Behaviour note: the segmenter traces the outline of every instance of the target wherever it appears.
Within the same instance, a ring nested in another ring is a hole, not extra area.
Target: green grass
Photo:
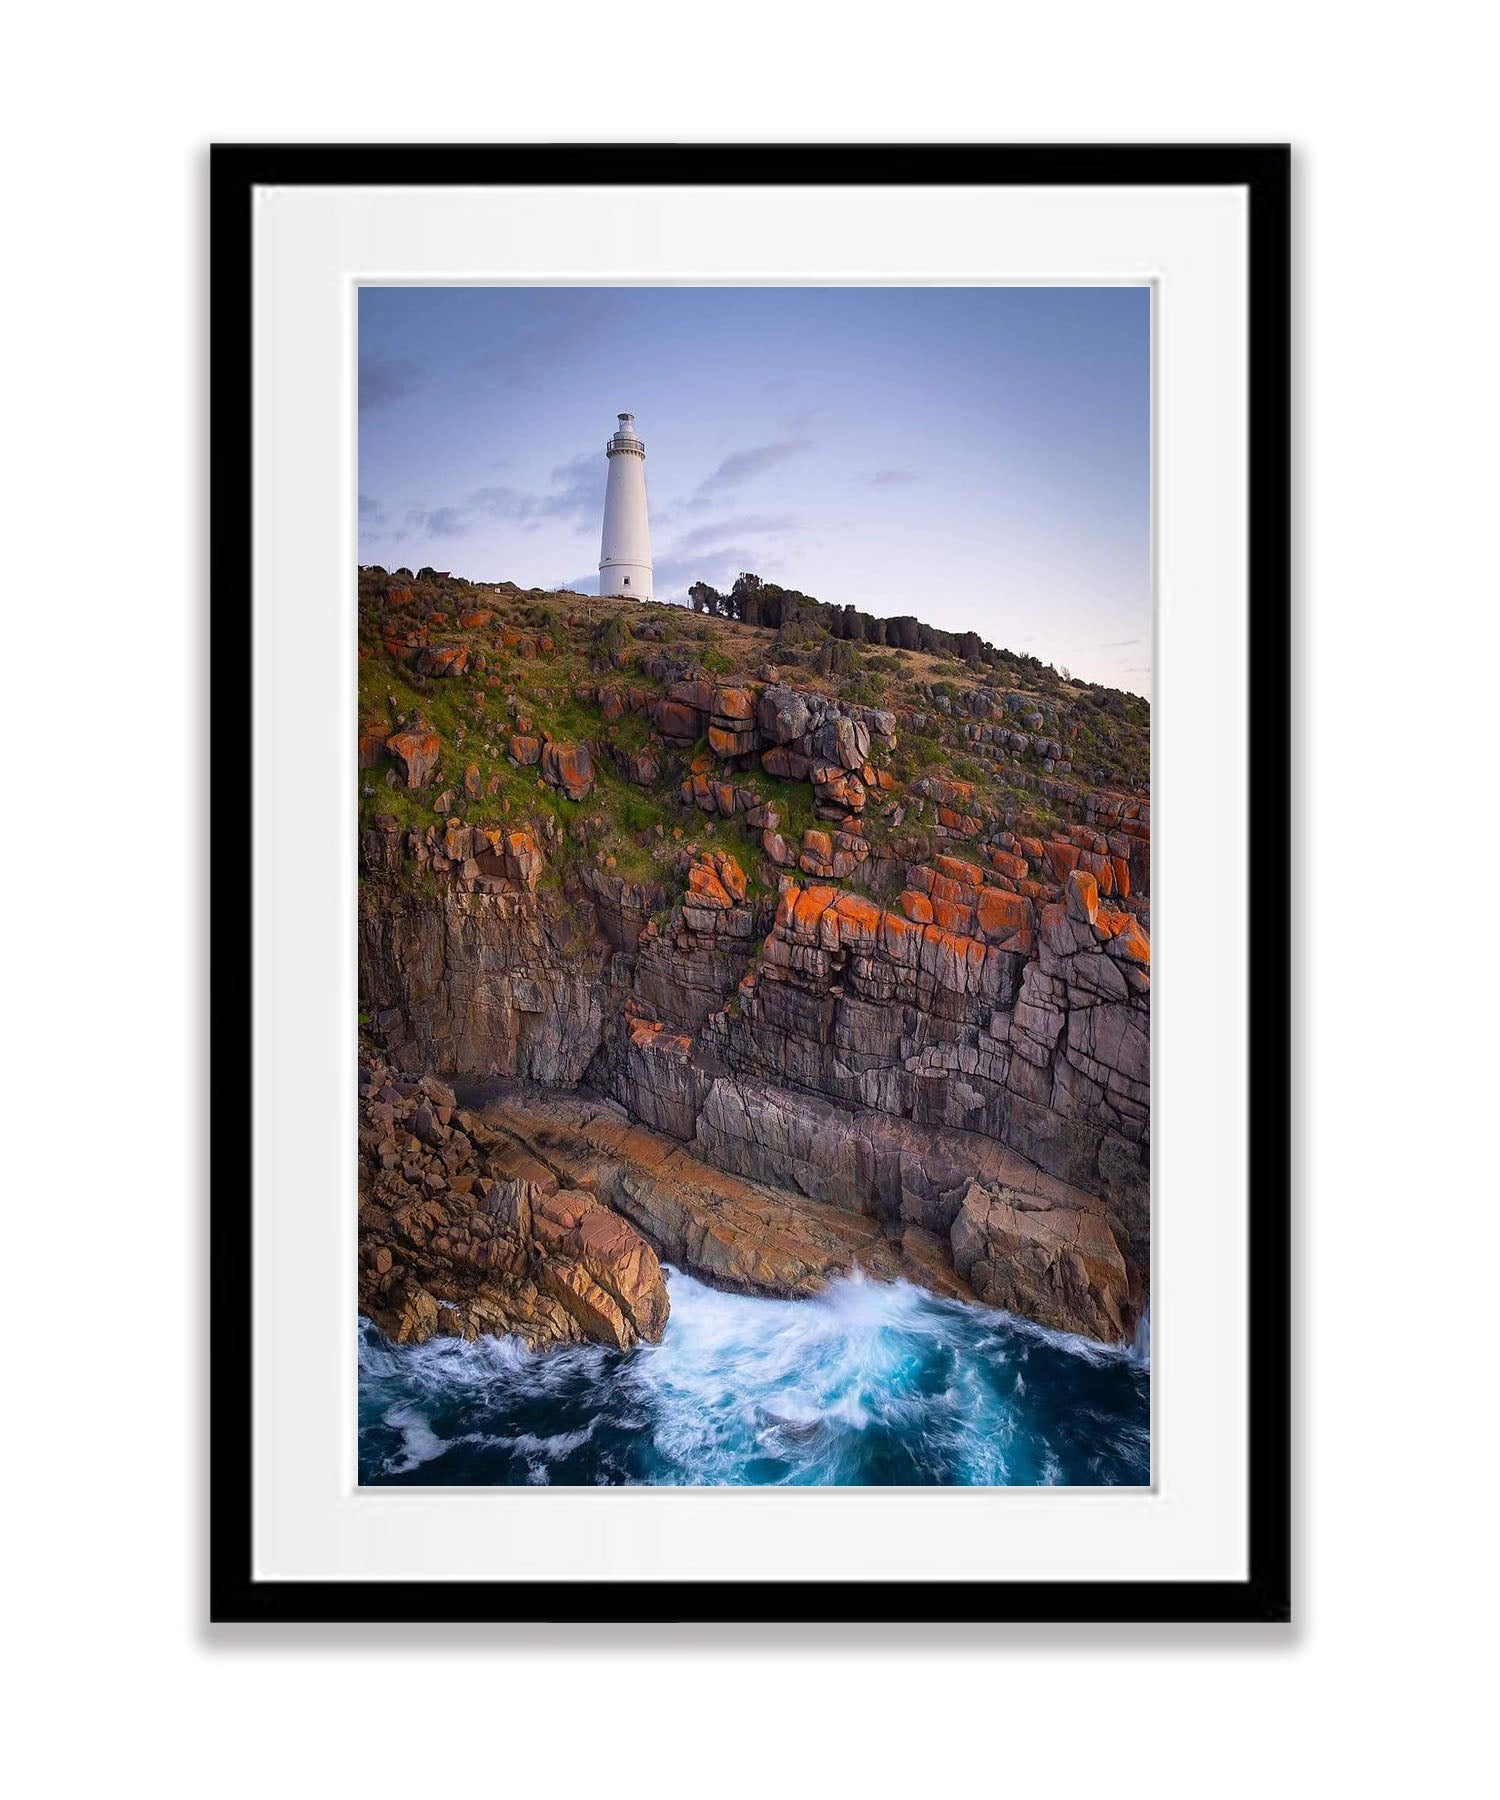
[[[772,777],[762,770],[736,779],[756,791],[765,802],[773,806],[780,816],[779,830],[788,843],[799,846],[805,830],[822,827],[815,813],[812,787],[806,782],[794,782]]]
[[[383,580],[362,574],[362,642],[370,654],[359,665],[360,725],[426,718],[443,742],[437,771],[427,788],[415,791],[386,787],[387,763],[359,773],[361,822],[383,813],[416,830],[443,822],[433,803],[446,788],[455,792],[457,816],[476,823],[561,827],[561,841],[547,844],[547,885],[555,887],[578,862],[600,867],[612,855],[617,872],[635,881],[662,877],[680,860],[672,833],[734,851],[757,897],[773,896],[779,876],[743,819],[710,822],[680,799],[681,767],[708,748],[702,739],[687,756],[662,750],[663,779],[650,791],[629,784],[615,771],[608,749],[634,754],[656,738],[648,719],[629,712],[607,725],[591,695],[595,689],[660,691],[664,683],[639,669],[640,658],[660,655],[676,642],[712,676],[727,676],[778,659],[772,632],[692,616],[659,603],[630,606],[614,641],[630,630],[628,668],[601,667],[595,631],[611,622],[608,602],[517,590],[418,583],[412,606],[385,611]],[[786,669],[792,683],[874,700],[927,714],[926,730],[902,733],[895,754],[880,757],[903,784],[929,774],[974,782],[977,799],[1020,830],[1050,832],[1064,822],[1057,807],[1015,779],[1000,750],[992,773],[979,758],[989,752],[964,740],[960,721],[937,712],[914,684],[940,674],[939,690],[957,695],[974,673],[893,650],[858,652],[859,674],[821,680],[803,665]],[[1149,779],[1149,706],[1135,697],[1097,689],[1059,691],[1048,673],[1020,657],[984,678],[1019,685],[1050,706],[1046,735],[1062,739],[1077,781],[1097,768],[1113,786],[1146,793]],[[595,785],[577,805],[538,781],[538,767],[512,768],[506,754],[513,729],[506,695],[514,694],[530,733],[594,747]],[[408,665],[388,660],[383,641],[387,628],[403,633],[424,623],[434,609],[447,613],[447,625],[429,628],[433,643],[464,641],[470,645],[471,668],[464,677],[417,679]],[[832,829],[816,817],[810,783],[781,781],[758,769],[728,777],[777,809],[781,834],[795,847],[808,829]],[[510,628],[555,639],[554,654],[527,659],[500,650],[502,633]],[[879,812],[885,796],[874,794],[864,821],[873,846],[886,846],[892,834]],[[470,802],[462,785],[470,762],[498,792]],[[456,625],[460,611],[489,611],[490,624],[465,630]],[[671,640],[638,637],[642,627],[656,620],[671,625]],[[570,835],[581,819],[590,825],[582,845]],[[910,816],[901,836],[921,826]]]

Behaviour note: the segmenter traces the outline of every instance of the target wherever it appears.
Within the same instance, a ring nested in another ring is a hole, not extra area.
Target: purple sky
[[[741,569],[880,616],[907,612],[946,629],[966,629],[1089,678],[1149,693],[1149,290],[1142,288],[365,288],[360,295],[360,560],[394,566],[430,563],[473,578],[596,591],[606,443],[619,411],[632,411],[646,448],[657,598],[679,600],[698,578],[726,588]]]

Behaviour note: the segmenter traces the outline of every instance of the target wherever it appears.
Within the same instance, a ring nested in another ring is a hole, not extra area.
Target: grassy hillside
[[[694,746],[668,743],[639,708],[642,696],[666,696],[676,683],[696,679],[757,693],[769,681],[897,716],[896,745],[870,752],[879,780],[863,813],[863,830],[876,856],[918,854],[936,808],[911,788],[925,776],[973,785],[973,802],[961,806],[1018,833],[1041,833],[1082,816],[1081,797],[1094,787],[1145,797],[1149,790],[1149,706],[1138,697],[1067,678],[1030,658],[965,639],[970,655],[853,641],[825,627],[836,609],[791,609],[776,627],[669,606],[472,582],[453,576],[366,568],[359,571],[360,809],[364,825],[382,813],[417,828],[453,819],[533,824],[547,836],[550,881],[579,856],[634,878],[664,872],[676,846],[714,837],[740,854],[754,882],[774,888],[775,866],[757,866],[758,836],[738,819],[708,818],[681,790],[693,774],[731,782],[773,806],[789,843],[819,826],[811,785],[766,774],[757,755],[724,758],[702,737]],[[514,739],[589,749],[593,786],[580,802],[567,798],[536,763],[517,760]],[[435,769],[420,787],[408,787],[382,748],[388,735],[427,725],[441,739]],[[1023,750],[985,739],[997,727],[1025,738]]]

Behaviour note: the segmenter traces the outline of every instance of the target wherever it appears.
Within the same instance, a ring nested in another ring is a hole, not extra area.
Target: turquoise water
[[[360,1321],[359,1464],[362,1484],[997,1485],[1149,1483],[1149,1370],[1143,1355],[1036,1328],[1000,1313],[934,1297],[905,1283],[881,1284],[852,1275],[809,1300],[785,1301],[727,1295],[669,1269],[671,1314],[662,1344],[624,1352],[593,1346],[530,1354],[514,1339],[439,1339],[409,1349],[392,1345],[367,1321]]]

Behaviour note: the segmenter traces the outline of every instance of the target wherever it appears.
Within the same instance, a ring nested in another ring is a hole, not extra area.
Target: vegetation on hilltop
[[[367,826],[380,814],[418,831],[456,819],[530,825],[546,840],[547,881],[563,880],[579,860],[637,879],[663,875],[706,838],[743,853],[753,884],[774,890],[775,866],[759,867],[759,830],[744,825],[749,802],[770,808],[795,855],[805,833],[831,827],[808,781],[767,773],[755,752],[724,755],[703,734],[692,744],[663,735],[641,702],[665,698],[686,682],[756,694],[771,684],[895,718],[894,744],[870,750],[876,776],[860,821],[875,862],[931,849],[938,803],[919,790],[932,782],[970,785],[962,814],[1038,835],[1081,817],[1089,789],[1149,795],[1150,705],[1138,696],[1076,680],[1029,656],[905,617],[883,620],[742,575],[727,596],[696,585],[693,608],[470,581],[445,571],[359,570],[360,820]],[[387,740],[425,727],[440,739],[434,766],[419,786],[407,786],[386,751]],[[583,748],[592,767],[585,797],[569,800],[530,745]],[[701,805],[704,780],[741,789],[737,817],[708,816]],[[941,847],[963,853],[950,828]]]

